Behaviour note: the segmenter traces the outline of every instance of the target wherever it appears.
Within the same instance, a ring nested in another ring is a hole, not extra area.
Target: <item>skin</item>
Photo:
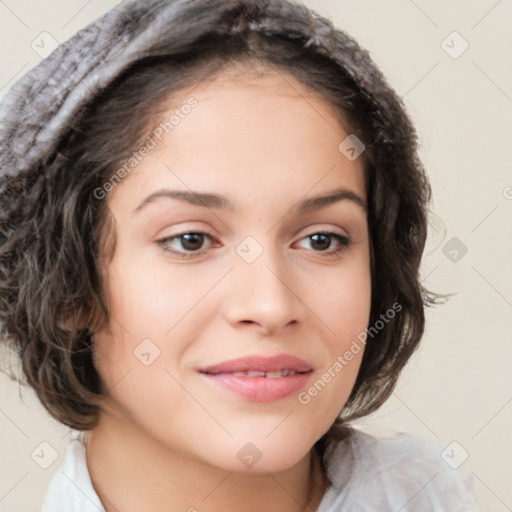
[[[285,73],[268,73],[251,77],[225,71],[206,87],[197,86],[174,95],[169,115],[192,94],[199,105],[110,192],[106,200],[115,220],[117,239],[114,255],[104,268],[105,295],[112,316],[109,325],[95,336],[95,363],[107,393],[98,426],[87,435],[87,460],[92,482],[108,512],[177,510],[207,512],[242,510],[246,512],[294,512],[316,509],[326,486],[315,465],[313,492],[307,495],[312,445],[328,430],[348,398],[361,363],[362,350],[305,406],[295,395],[269,403],[254,402],[208,384],[198,373],[199,368],[246,355],[292,354],[310,363],[314,370],[307,387],[319,379],[368,324],[371,294],[370,265],[367,219],[364,207],[346,198],[316,211],[300,214],[291,210],[301,200],[345,187],[366,203],[363,158],[349,161],[337,147],[348,136],[330,104]],[[133,212],[148,195],[162,188],[223,194],[236,204],[233,211],[194,205],[164,196]],[[253,237],[264,251],[249,265],[234,249],[247,235]],[[148,367],[134,356],[134,350],[148,337],[161,353]],[[167,251],[156,241],[194,231],[207,233],[194,254],[180,238],[166,241]],[[337,255],[332,252],[342,244],[328,236],[323,249],[307,236],[327,231],[350,238],[350,244]],[[236,455],[250,441],[263,456],[251,469],[245,466]],[[178,252],[191,254],[186,260]]]

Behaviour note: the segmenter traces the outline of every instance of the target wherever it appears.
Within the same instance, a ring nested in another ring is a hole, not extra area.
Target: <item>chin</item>
[[[299,463],[307,456],[308,458],[314,442],[290,436],[286,439],[276,435],[275,439],[232,440],[228,443],[216,443],[215,449],[207,451],[207,462],[222,470],[230,471],[247,474],[259,474],[274,473],[287,470]]]

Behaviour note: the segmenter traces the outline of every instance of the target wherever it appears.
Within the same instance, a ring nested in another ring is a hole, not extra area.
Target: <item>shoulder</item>
[[[401,432],[391,438],[378,438],[356,429],[351,429],[350,435],[335,448],[331,454],[328,463],[329,472],[334,485],[338,487],[338,495],[341,503],[347,506],[351,504],[355,510],[367,511],[374,510],[395,510],[421,512],[425,511],[448,512],[476,512],[472,476],[459,469],[452,468],[442,457],[443,448],[434,442],[408,432]]]
[[[103,507],[91,483],[86,461],[86,447],[83,441],[79,438],[73,438],[68,445],[63,462],[52,477],[46,491],[45,497],[42,505],[41,512],[105,512]]]

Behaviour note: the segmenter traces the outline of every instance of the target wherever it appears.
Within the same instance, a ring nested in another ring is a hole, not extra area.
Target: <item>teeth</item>
[[[230,374],[233,375],[238,376],[257,377],[263,377],[265,376],[265,372],[261,371],[248,371],[244,372],[234,372]]]
[[[289,369],[284,369],[286,370],[270,371],[272,372],[256,371],[233,372],[229,374],[235,376],[258,377],[275,378],[280,377],[284,377],[291,376],[297,374],[297,372]]]

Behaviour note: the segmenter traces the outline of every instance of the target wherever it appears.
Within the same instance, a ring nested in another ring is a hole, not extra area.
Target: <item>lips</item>
[[[312,367],[305,361],[294,356],[288,355],[278,355],[273,357],[255,356],[249,356],[227,361],[201,369],[200,372],[210,374],[249,372],[258,372],[260,375],[252,375],[253,377],[262,376],[261,373],[272,373],[277,372],[290,371],[294,373],[306,373],[312,371]]]
[[[291,355],[278,355],[273,357],[255,356],[249,356],[227,361],[200,369],[199,373],[211,384],[218,388],[227,390],[251,401],[262,402],[271,402],[285,398],[302,389],[310,378],[313,371],[312,366],[303,360]]]

